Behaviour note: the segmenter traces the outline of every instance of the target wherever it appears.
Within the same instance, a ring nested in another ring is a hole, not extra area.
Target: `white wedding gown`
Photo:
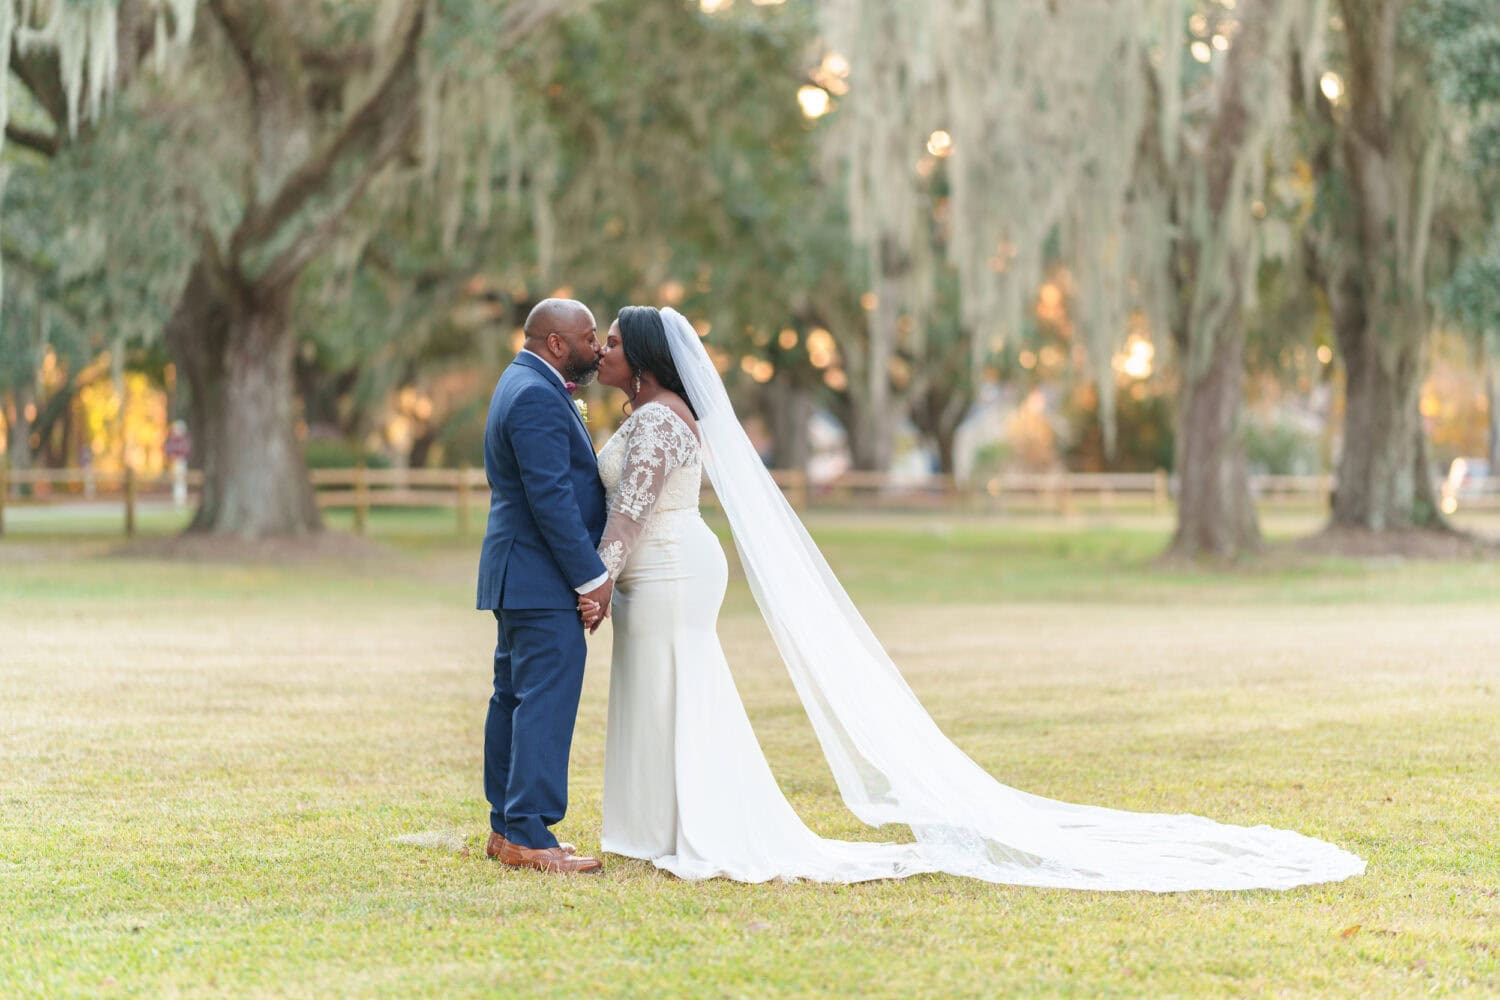
[[[652,402],[633,413],[599,453],[600,472],[610,499],[611,523],[599,548],[616,584],[612,613],[614,633],[606,743],[602,847],[608,852],[646,860],[687,880],[720,876],[750,883],[792,877],[831,882],[854,882],[937,870],[917,846],[850,843],[820,839],[801,822],[777,785],[752,730],[716,634],[716,621],[727,583],[727,564],[721,545],[699,514],[702,467],[695,435],[669,407]]]
[[[1365,871],[1362,859],[1333,845],[1287,830],[1222,824],[1194,815],[1137,813],[1049,800],[1008,787],[980,768],[938,729],[854,607],[743,433],[716,370],[690,324],[671,308],[661,311],[676,366],[698,413],[698,433],[663,404],[646,404],[628,418],[598,456],[611,511],[599,552],[616,583],[612,615],[614,639],[606,747],[602,845],[607,852],[645,859],[685,879],[720,877],[755,882],[777,878],[851,882],[939,871],[1000,883],[1102,890],[1280,889],[1344,879]],[[850,843],[819,838],[802,823],[780,791],[750,726],[715,630],[727,579],[725,554],[697,510],[705,467],[731,525],[741,564],[849,809],[869,825],[904,824],[916,838],[915,844]]]

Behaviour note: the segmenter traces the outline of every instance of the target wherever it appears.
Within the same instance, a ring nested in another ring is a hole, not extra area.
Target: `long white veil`
[[[697,415],[709,476],[728,520],[751,589],[782,656],[848,807],[865,823],[909,825],[925,855],[944,871],[994,882],[1088,889],[1171,891],[1195,889],[1283,888],[1346,878],[1364,871],[1363,860],[1330,844],[1281,829],[1224,825],[1193,815],[1144,814],[1052,801],[1008,787],[985,772],[939,730],[859,613],[765,467],[737,419],[720,376],[690,323],[669,307],[661,312],[675,363]]]

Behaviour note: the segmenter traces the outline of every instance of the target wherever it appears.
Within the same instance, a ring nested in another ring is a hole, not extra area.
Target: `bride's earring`
[[[635,397],[639,394],[641,385],[641,378],[639,373],[635,373],[632,378],[631,387],[627,401],[622,407],[622,411],[627,417],[632,413],[634,409],[633,405]]]

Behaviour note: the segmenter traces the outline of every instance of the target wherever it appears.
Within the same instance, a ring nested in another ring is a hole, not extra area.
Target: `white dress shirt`
[[[601,586],[610,578],[607,571],[594,579],[580,586],[574,588],[577,593],[581,595],[591,592]],[[520,353],[528,354],[543,362],[547,368],[558,380],[561,385],[566,389],[567,381],[559,371],[545,358],[527,349],[523,349]]]

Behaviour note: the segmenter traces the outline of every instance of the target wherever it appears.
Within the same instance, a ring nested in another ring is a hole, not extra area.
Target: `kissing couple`
[[[594,316],[581,302],[547,298],[533,309],[525,324],[525,348],[500,376],[489,407],[484,447],[492,503],[479,566],[477,608],[492,612],[497,624],[493,690],[485,726],[484,783],[492,814],[487,854],[510,866],[568,873],[601,873],[603,864],[552,835],[566,809],[569,756],[585,665],[587,636],[608,616],[613,624],[601,843],[603,852],[643,859],[683,879],[791,880],[845,883],[941,872],[999,883],[1100,890],[1281,889],[1348,878],[1365,870],[1363,860],[1331,844],[1281,829],[1225,825],[1192,815],[1136,813],[1050,800],[1005,786],[981,768],[939,730],[861,616],[766,469],[736,417],[723,384],[695,329],[675,309],[623,308],[600,345]],[[705,470],[728,520],[746,577],[849,809],[866,824],[908,829],[911,842],[847,842],[821,838],[804,824],[783,795],[752,730],[715,629],[728,578],[725,553],[698,511]],[[570,391],[595,377],[628,395],[629,416],[598,454]]]

